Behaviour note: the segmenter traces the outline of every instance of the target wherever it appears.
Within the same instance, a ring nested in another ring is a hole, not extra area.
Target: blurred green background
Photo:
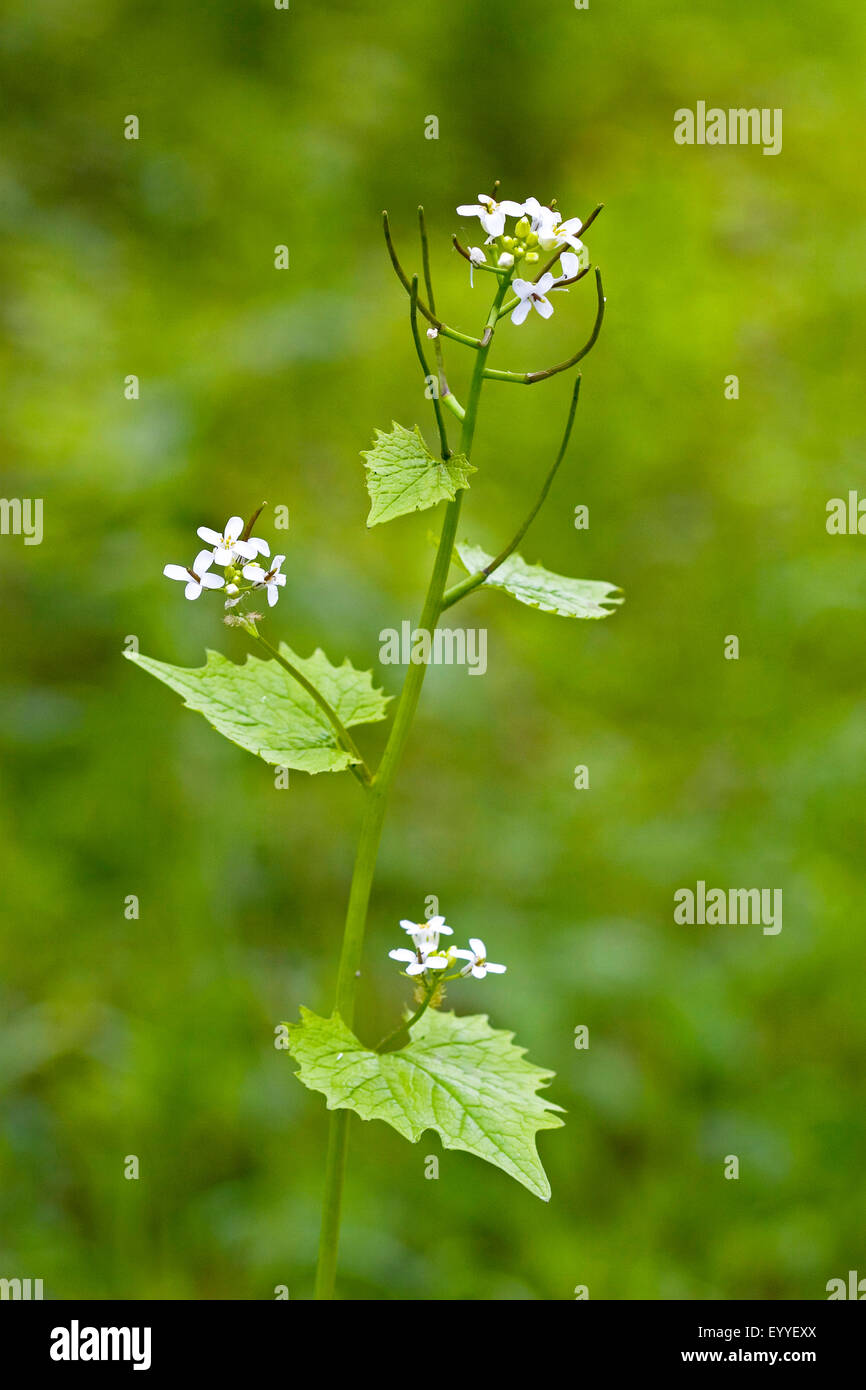
[[[0,34],[6,96],[1,157],[4,495],[45,499],[44,543],[2,536],[2,866],[0,1276],[43,1277],[47,1296],[269,1299],[278,1283],[302,1299],[311,1293],[327,1119],[321,1099],[299,1086],[272,1030],[302,1004],[328,1012],[361,800],[352,778],[292,774],[290,789],[120,657],[128,634],[151,656],[197,666],[210,645],[242,659],[244,640],[221,625],[219,601],[187,604],[161,567],[192,557],[195,529],[267,500],[288,506],[287,578],[268,633],[370,667],[393,694],[401,672],[376,665],[380,630],[416,616],[431,561],[429,513],[368,531],[361,451],[393,419],[433,431],[409,337],[406,300],[386,261],[378,219],[387,205],[407,264],[416,269],[415,206],[428,207],[439,305],[460,328],[479,331],[489,290],[449,248],[456,208],[501,177],[504,196],[556,198],[569,216],[606,204],[588,239],[609,295],[605,332],[587,364],[571,453],[522,552],[558,571],[621,583],[628,602],[605,623],[570,623],[490,594],[472,596],[451,619],[488,629],[488,675],[432,668],[387,825],[371,912],[358,1028],[373,1040],[395,1019],[405,988],[386,952],[431,893],[460,936],[481,935],[508,975],[450,990],[457,1011],[485,1010],[558,1075],[549,1095],[568,1109],[567,1127],[539,1139],[554,1193],[548,1207],[491,1167],[425,1137],[412,1147],[383,1124],[353,1125],[339,1287],[350,1299],[570,1299],[579,1283],[596,1299],[824,1298],[827,1280],[866,1265],[863,959],[864,539],[826,534],[825,505],[863,480],[864,253],[861,137],[865,15],[848,4],[764,3],[481,4],[241,3],[9,0]],[[495,550],[520,521],[559,437],[571,385],[564,376],[530,389],[489,384],[461,534]],[[701,879],[718,886],[783,888],[785,928],[674,926],[673,891]],[[675,146],[672,112],[696,104],[783,108],[784,148]],[[554,319],[501,330],[492,365],[537,369],[583,340],[594,313],[591,280],[557,300]],[[452,344],[448,374],[464,395],[468,361]],[[723,660],[725,635],[739,635],[740,661]],[[439,1182],[424,1180],[425,1155],[440,1155]],[[360,733],[372,755],[382,746],[383,726]],[[141,400],[123,399],[127,374],[140,375]],[[122,139],[127,114],[140,117],[139,142]],[[739,1182],[722,1177],[727,1154],[740,1156]],[[573,789],[577,763],[589,765],[590,790]],[[273,269],[278,243],[290,246],[290,270]],[[140,1157],[140,1181],[123,1178],[127,1154]],[[577,1024],[590,1027],[589,1051],[572,1046]],[[140,920],[124,919],[126,895],[139,895]],[[573,529],[579,503],[590,507],[590,530]]]

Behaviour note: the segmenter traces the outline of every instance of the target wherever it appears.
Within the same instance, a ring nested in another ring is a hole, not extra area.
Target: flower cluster
[[[563,288],[589,265],[589,253],[578,235],[583,226],[579,218],[563,219],[555,206],[546,206],[532,196],[521,204],[507,199],[499,202],[489,195],[479,194],[477,204],[458,206],[457,211],[461,216],[478,217],[487,236],[484,244],[493,248],[496,268],[509,271],[518,264],[529,266],[538,263],[542,253],[560,252],[561,276],[556,277],[548,271],[535,284],[516,277],[511,284],[519,300],[511,316],[515,324],[523,323],[533,307],[546,319],[554,312],[547,296],[550,290]],[[482,247],[469,247],[470,281],[476,266],[487,265],[487,256]],[[517,220],[511,231],[506,230],[506,221],[509,217]]]
[[[277,602],[280,587],[287,582],[280,570],[286,556],[280,555],[270,558],[270,547],[265,540],[247,535],[244,520],[235,515],[227,521],[222,533],[201,525],[196,533],[210,548],[201,550],[190,567],[168,564],[163,569],[164,576],[185,584],[185,597],[190,600],[197,599],[205,589],[224,589],[227,596],[225,605],[227,609],[235,607],[244,597],[257,591],[265,591],[270,607]],[[223,576],[210,572],[214,564],[223,568]],[[268,557],[267,569],[258,561],[260,556]]]
[[[440,935],[453,935],[452,929],[446,925],[444,917],[436,915],[421,925],[404,919],[399,924],[412,940],[412,949],[407,947],[390,950],[389,957],[405,965],[405,974],[411,977],[426,975],[429,971],[442,972],[462,959],[468,963],[455,973],[461,976],[471,975],[481,980],[488,973],[500,974],[506,972],[506,966],[489,962],[486,957],[486,948],[483,941],[477,938],[469,938],[469,950],[449,946],[445,949],[440,949]]]

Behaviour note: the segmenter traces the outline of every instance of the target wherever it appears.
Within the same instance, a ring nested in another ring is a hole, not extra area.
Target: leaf
[[[576,618],[601,618],[610,616],[612,609],[608,605],[620,605],[624,598],[613,596],[619,593],[618,587],[605,582],[574,579],[556,574],[539,565],[529,565],[518,555],[512,555],[479,587],[502,589],[520,602],[543,611]],[[475,574],[484,569],[494,559],[479,548],[461,542],[457,547],[460,560],[469,575]]]
[[[311,696],[274,661],[249,656],[241,666],[213,651],[206,652],[206,665],[197,669],[174,666],[128,650],[123,655],[183,696],[187,707],[200,712],[224,736],[269,763],[311,773],[343,770],[358,760],[338,745],[332,725]],[[382,720],[386,714],[387,697],[372,685],[372,673],[358,671],[347,661],[335,668],[319,648],[308,658],[300,658],[285,644],[280,644],[281,654],[301,671],[330,704],[345,727]]]
[[[454,455],[446,462],[433,457],[416,426],[410,431],[395,422],[390,433],[377,430],[374,445],[370,450],[362,451],[367,474],[367,486],[372,505],[367,520],[367,527],[419,510],[430,508],[442,500],[453,500],[457,492],[469,487],[469,477],[476,469],[463,455]]]
[[[496,1165],[546,1202],[551,1189],[535,1148],[536,1131],[560,1126],[559,1108],[536,1093],[554,1074],[524,1061],[524,1049],[512,1044],[513,1033],[491,1029],[485,1015],[464,1016],[428,1010],[413,1027],[409,1044],[399,1050],[380,1054],[363,1046],[337,1014],[325,1019],[302,1007],[300,1023],[289,1025],[289,1049],[299,1064],[298,1076],[305,1086],[326,1095],[328,1109],[352,1109],[363,1119],[382,1119],[414,1143],[427,1128],[437,1130],[446,1149],[462,1149]]]

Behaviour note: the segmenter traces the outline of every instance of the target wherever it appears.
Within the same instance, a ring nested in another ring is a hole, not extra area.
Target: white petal
[[[490,237],[494,238],[502,235],[505,225],[505,214],[499,210],[483,213],[481,217],[482,224]]]
[[[516,306],[511,316],[511,320],[513,324],[519,325],[523,323],[529,314],[531,306],[531,302],[529,298],[523,298],[520,303]]]
[[[399,924],[406,932],[413,932],[420,929],[419,925],[406,919],[401,919]]]
[[[257,553],[256,547],[249,542],[239,541],[234,542],[233,548],[235,553],[240,557],[250,559],[254,558]]]
[[[524,209],[522,205],[512,200],[504,200],[499,203],[499,208],[508,215],[518,217],[523,215]]]
[[[243,532],[245,524],[242,517],[234,516],[227,521],[224,533],[226,540],[235,540],[241,536]]]
[[[560,257],[560,261],[564,278],[570,279],[578,274],[580,267],[580,257],[571,252],[563,252]]]
[[[406,970],[406,974],[412,976],[423,973],[426,967],[422,964],[417,962],[415,964],[407,966]]]
[[[512,287],[521,299],[525,298],[533,292],[534,287],[532,283],[518,277],[512,281]]]
[[[482,979],[486,976],[487,971],[485,966],[477,964],[471,968],[471,973],[475,978]]]
[[[221,535],[212,529],[207,527],[199,527],[196,534],[203,540],[214,546],[221,545],[223,539]]]
[[[507,967],[501,964],[487,963],[486,968],[488,972],[497,974],[506,973]]]
[[[579,218],[575,217],[561,223],[559,229],[561,234],[576,237],[583,225]]]
[[[287,556],[281,554],[274,557],[271,566],[271,570],[278,570],[284,562]]]
[[[475,953],[461,948],[451,948],[452,954],[456,957],[462,958],[471,961],[475,959]]]
[[[259,564],[255,563],[251,563],[244,566],[242,570],[243,577],[255,583],[260,583],[265,577],[265,572]]]
[[[233,562],[233,554],[232,550],[223,546],[219,546],[213,553],[213,561],[218,564],[224,566]]]
[[[197,555],[191,568],[199,575],[205,572],[210,568],[214,561],[214,556],[212,551],[201,550]]]
[[[449,963],[448,957],[440,955],[432,955],[427,957],[426,962],[427,968],[439,970],[446,968]]]
[[[185,591],[185,597],[189,600],[193,600],[198,598],[202,592],[202,586],[196,581],[190,580],[187,584]]]
[[[275,584],[271,584],[266,585],[268,605],[272,607],[278,602],[279,592]]]
[[[389,951],[390,958],[400,961],[413,962],[416,960],[416,952],[404,948],[400,948]]]
[[[211,573],[200,574],[200,578],[202,586],[209,589],[218,589],[222,588],[225,582],[224,577]]]
[[[485,210],[481,205],[461,205],[456,208],[459,215],[465,217],[480,216]]]
[[[164,567],[163,574],[171,579],[180,581],[189,582],[190,578],[189,571],[185,568],[178,565],[169,564]]]
[[[553,314],[554,310],[553,305],[546,299],[542,298],[534,301],[534,306],[536,310],[542,318],[547,319]]]
[[[476,956],[483,958],[486,954],[486,948],[484,942],[478,938],[470,938],[469,943]]]
[[[266,556],[270,556],[270,547],[267,541],[260,538],[251,537],[249,543],[254,549],[255,553],[261,554]]]
[[[555,282],[555,278],[552,273],[548,271],[539,279],[535,285],[535,292],[542,295],[546,295]]]

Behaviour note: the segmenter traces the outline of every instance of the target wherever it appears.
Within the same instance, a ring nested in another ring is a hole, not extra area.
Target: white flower
[[[553,215],[551,208],[541,204],[535,197],[531,197],[524,202],[522,209],[523,215],[527,216],[531,219],[532,225],[532,230],[537,232],[539,226],[544,219]]]
[[[269,555],[269,546],[266,541],[252,537],[245,541],[240,539],[243,533],[245,523],[240,516],[229,518],[222,534],[203,526],[198,528],[197,535],[203,540],[214,547],[214,560],[221,565],[228,565],[238,558],[253,560],[257,554]]]
[[[486,256],[483,250],[479,247],[469,247],[468,252],[470,263],[470,286],[474,289],[474,271],[475,267],[486,263]]]
[[[556,281],[551,272],[546,272],[536,284],[519,278],[513,279],[512,286],[520,301],[513,310],[511,317],[512,322],[517,325],[523,323],[533,307],[545,319],[550,317],[554,311],[552,305],[546,297],[549,291],[555,287]]]
[[[278,599],[280,586],[286,585],[286,577],[280,572],[280,568],[286,557],[281,555],[274,557],[270,569],[266,572],[259,563],[246,564],[242,571],[243,577],[252,582],[257,588],[266,587],[269,606],[274,606]]]
[[[428,339],[433,340],[437,339],[439,335],[439,330],[435,327],[431,327],[426,330],[426,335]]]
[[[459,215],[467,217],[478,216],[483,228],[488,235],[488,239],[493,240],[504,232],[506,215],[520,217],[523,210],[521,205],[513,201],[505,200],[497,203],[490,195],[480,194],[476,205],[461,205],[456,209]]]
[[[452,929],[446,925],[444,917],[436,915],[423,923],[416,923],[403,918],[399,925],[412,938],[414,949],[400,948],[389,952],[390,958],[403,962],[408,962],[406,970],[407,975],[419,975],[427,969],[443,970],[450,962],[450,955],[438,951],[440,934],[453,935]]]
[[[225,581],[222,577],[208,572],[215,558],[211,551],[202,550],[197,556],[190,568],[170,564],[165,566],[163,572],[166,577],[186,583],[185,596],[188,600],[198,599],[204,589],[218,589],[223,587]]]
[[[411,936],[416,948],[421,948],[434,953],[438,950],[440,934],[454,935],[452,929],[446,925],[444,917],[435,915],[420,925],[405,919],[401,920],[400,925],[404,931]]]
[[[393,959],[406,964],[405,973],[410,976],[418,975],[429,969],[440,970],[445,969],[449,963],[448,955],[429,953],[422,945],[413,950],[406,948],[393,949],[389,953],[389,957]]]
[[[489,963],[486,958],[486,948],[484,942],[477,938],[470,938],[470,950],[452,949],[452,955],[466,959],[469,963],[459,972],[464,976],[471,973],[475,978],[484,978],[487,973],[501,974],[506,972],[506,966],[499,964]]]
[[[575,252],[581,253],[585,249],[578,236],[583,224],[579,218],[573,218],[563,221],[557,212],[548,208],[541,208],[534,230],[538,236],[540,245],[544,251],[551,251],[565,245],[571,246]]]

